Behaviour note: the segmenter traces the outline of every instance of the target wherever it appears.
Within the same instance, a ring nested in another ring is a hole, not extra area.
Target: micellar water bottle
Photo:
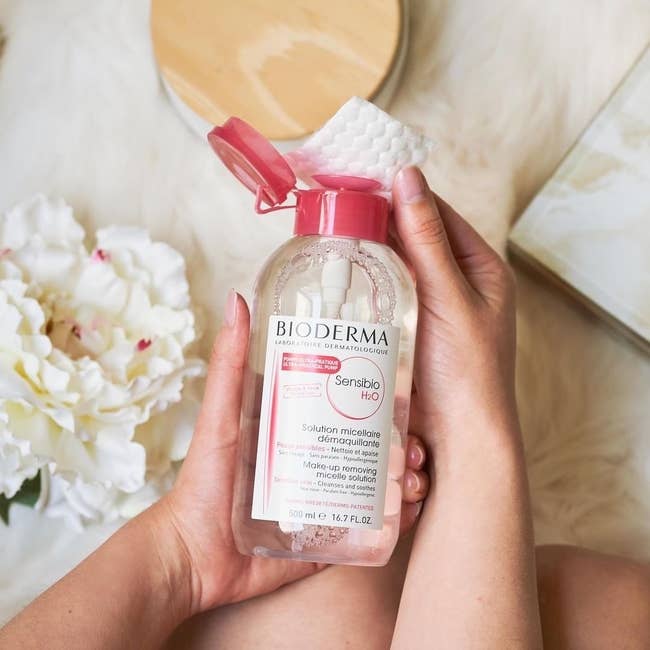
[[[249,350],[242,405],[241,429],[231,525],[241,553],[339,564],[382,565],[389,560],[398,538],[417,312],[414,284],[403,262],[386,243],[390,209],[385,187],[373,178],[314,173],[312,189],[296,189],[296,177],[288,162],[267,140],[242,120],[233,117],[210,133],[209,142],[224,163],[256,196],[255,208],[259,213],[279,209],[291,193],[295,199],[295,235],[271,255],[258,275],[253,302]]]

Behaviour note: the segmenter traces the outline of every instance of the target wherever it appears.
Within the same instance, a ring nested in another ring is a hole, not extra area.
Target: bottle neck
[[[375,241],[381,243],[386,243],[387,239],[390,208],[388,200],[380,195],[350,190],[332,190],[315,189],[311,190],[296,190],[297,200],[294,233],[298,235],[323,235],[345,237]]]

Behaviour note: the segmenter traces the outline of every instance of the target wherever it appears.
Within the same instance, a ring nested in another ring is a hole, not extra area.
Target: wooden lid
[[[390,73],[400,45],[400,0],[241,0],[222,2],[211,0],[152,0],[151,24],[154,50],[162,76],[173,92],[200,117],[212,124],[220,124],[233,114],[244,119],[269,138],[279,140],[300,138],[319,128],[351,95],[372,99]]]

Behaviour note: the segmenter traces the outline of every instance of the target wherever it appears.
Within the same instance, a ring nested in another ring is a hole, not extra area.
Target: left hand
[[[179,583],[188,585],[189,616],[223,604],[239,601],[272,591],[281,586],[319,571],[327,565],[287,560],[261,558],[242,555],[236,549],[231,528],[231,517],[234,473],[238,440],[242,385],[249,335],[249,314],[245,301],[232,290],[227,299],[225,323],[216,340],[211,359],[203,403],[189,451],[173,490],[146,513],[153,518],[159,555],[175,572],[180,565],[189,577]],[[415,522],[429,487],[428,474],[422,470],[425,460],[425,448],[418,438],[409,435],[403,495],[402,532],[411,528]]]

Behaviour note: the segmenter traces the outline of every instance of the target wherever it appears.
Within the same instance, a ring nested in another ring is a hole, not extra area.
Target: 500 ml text
[[[292,509],[288,511],[289,520],[293,521],[312,521],[316,520],[323,522],[329,517],[330,522],[341,524],[361,524],[368,525],[373,523],[373,517],[369,515],[364,515],[341,513],[332,513],[328,514],[322,511],[307,511]]]

